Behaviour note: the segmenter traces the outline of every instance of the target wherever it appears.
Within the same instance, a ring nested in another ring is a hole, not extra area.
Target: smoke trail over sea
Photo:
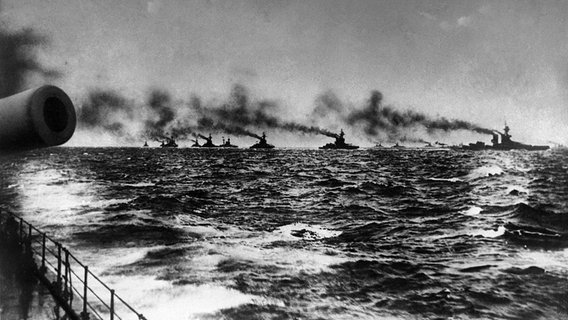
[[[378,136],[380,132],[385,132],[392,138],[400,139],[400,137],[407,133],[409,128],[418,127],[422,127],[426,129],[428,133],[433,133],[437,131],[445,131],[443,132],[462,130],[466,130],[482,134],[492,134],[492,130],[477,125],[463,120],[450,120],[444,117],[438,118],[432,118],[422,113],[410,110],[400,111],[391,106],[384,106],[382,102],[383,96],[381,92],[377,91],[373,91],[366,105],[361,109],[352,110],[345,118],[346,122],[351,125],[361,125],[366,134],[370,136]],[[333,100],[334,103],[327,109],[334,111],[339,110]],[[415,140],[421,141],[419,138]]]
[[[213,107],[208,113],[211,120],[216,123],[218,128],[228,133],[237,133],[241,132],[246,135],[250,135],[247,131],[241,128],[273,129],[305,134],[321,134],[334,137],[334,133],[318,127],[305,125],[297,122],[284,120],[278,116],[280,106],[276,103],[268,100],[252,101],[246,88],[241,85],[235,85],[227,102],[217,107]]]
[[[275,102],[268,100],[253,100],[244,86],[235,84],[227,100],[219,104],[209,103],[204,105],[199,97],[193,96],[188,103],[175,103],[168,91],[155,89],[150,92],[147,102],[137,103],[132,99],[128,99],[115,91],[98,89],[91,91],[83,103],[79,115],[79,119],[86,127],[91,129],[98,128],[119,136],[132,135],[124,129],[133,127],[131,122],[139,122],[143,124],[141,131],[137,134],[141,137],[158,140],[168,136],[180,139],[184,139],[201,131],[223,132],[228,134],[240,136],[248,136],[260,139],[259,135],[252,131],[271,130],[279,130],[304,134],[320,134],[333,137],[337,134],[321,128],[283,119],[279,116],[280,106]]]
[[[372,91],[369,100],[360,107],[343,102],[330,90],[317,98],[309,119],[301,121],[290,119],[284,116],[285,106],[281,103],[266,99],[255,99],[244,85],[236,84],[232,89],[227,98],[221,101],[203,102],[202,98],[194,96],[186,102],[178,102],[164,89],[154,89],[149,92],[146,102],[136,103],[111,90],[95,90],[90,93],[82,107],[79,119],[89,128],[98,127],[119,136],[124,135],[137,136],[147,139],[161,140],[168,136],[182,140],[202,132],[217,133],[258,138],[261,131],[282,131],[300,134],[321,135],[336,138],[338,134],[325,128],[344,128],[350,132],[359,133],[368,140],[385,139],[389,141],[427,142],[423,136],[418,136],[415,129],[421,129],[422,135],[446,134],[454,131],[463,130],[481,134],[492,134],[493,130],[463,120],[440,117],[436,118],[413,110],[399,110],[391,105],[384,105],[382,92]],[[125,132],[125,128],[132,128],[131,122],[140,122],[138,133]]]

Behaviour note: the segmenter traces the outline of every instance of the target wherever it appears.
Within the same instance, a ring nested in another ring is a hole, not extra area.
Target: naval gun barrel
[[[8,150],[12,151],[34,149],[59,145],[68,141],[74,133],[76,125],[76,113],[72,102],[66,93],[58,87],[50,85],[47,85],[32,89],[4,98],[0,100],[0,150]]]

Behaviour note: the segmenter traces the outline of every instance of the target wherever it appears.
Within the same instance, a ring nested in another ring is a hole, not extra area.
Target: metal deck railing
[[[56,300],[72,319],[85,320],[89,319],[110,320],[146,320],[146,318],[119,296],[106,284],[100,278],[90,271],[88,266],[82,263],[66,248],[52,238],[23,219],[10,212],[0,212],[0,232],[7,233],[7,228],[17,229],[11,231],[16,237],[23,254],[29,256],[36,265],[36,273],[40,279],[48,288]]]

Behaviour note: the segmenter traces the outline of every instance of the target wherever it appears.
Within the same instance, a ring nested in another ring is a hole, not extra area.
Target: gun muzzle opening
[[[68,125],[68,120],[69,116],[65,105],[62,101],[55,97],[50,97],[45,100],[43,108],[44,120],[48,128],[55,132],[62,132]]]

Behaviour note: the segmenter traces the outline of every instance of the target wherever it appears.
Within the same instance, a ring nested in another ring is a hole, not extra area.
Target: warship
[[[375,144],[376,145],[371,148],[373,149],[384,149],[387,147],[383,146],[381,142],[379,142]]]
[[[146,140],[143,146],[144,147],[149,147],[149,144],[148,146],[147,142]]]
[[[398,149],[405,149],[406,147],[401,145],[397,142],[392,146],[391,147],[391,148]]]
[[[205,141],[207,142],[200,146],[203,148],[214,148],[219,146],[213,144],[212,141],[212,137],[210,133],[208,137],[202,136],[204,135],[199,135],[200,138],[207,140]]]
[[[511,136],[512,137],[509,133],[510,129],[506,124],[504,128],[504,133],[495,130],[491,141],[493,145],[486,145],[483,141],[478,141],[475,143],[471,143],[466,146],[461,146],[461,149],[470,150],[506,150],[504,151],[513,150],[526,150],[530,151],[545,150],[549,149],[550,147],[546,145],[533,145],[525,144],[511,140]],[[499,143],[499,138],[501,140]]]
[[[227,138],[227,140],[224,139],[224,136],[223,139],[223,144],[218,147],[227,148],[238,148],[238,146],[234,145],[231,144],[230,139],[231,138]]]
[[[329,143],[319,148],[320,149],[358,149],[359,147],[354,145],[345,143],[344,133],[342,129],[339,135],[335,135],[335,139],[336,139],[334,143]]]
[[[197,136],[196,139],[193,139],[190,141],[194,142],[191,147],[201,147],[201,144],[200,146]]]
[[[165,139],[167,140],[163,141],[162,140],[160,147],[165,148],[177,148],[178,146],[174,139],[166,137]]]
[[[253,149],[270,149],[274,148],[274,146],[267,143],[265,134],[263,131],[262,137],[259,138],[260,141],[249,148]]]
[[[492,144],[493,143],[492,148],[496,150],[512,150],[516,149],[523,150],[546,150],[550,147],[546,145],[529,145],[518,142],[511,140],[511,135],[509,134],[510,128],[505,124],[504,130],[504,134],[497,131],[493,134]],[[499,136],[501,137],[501,144],[498,140]]]

